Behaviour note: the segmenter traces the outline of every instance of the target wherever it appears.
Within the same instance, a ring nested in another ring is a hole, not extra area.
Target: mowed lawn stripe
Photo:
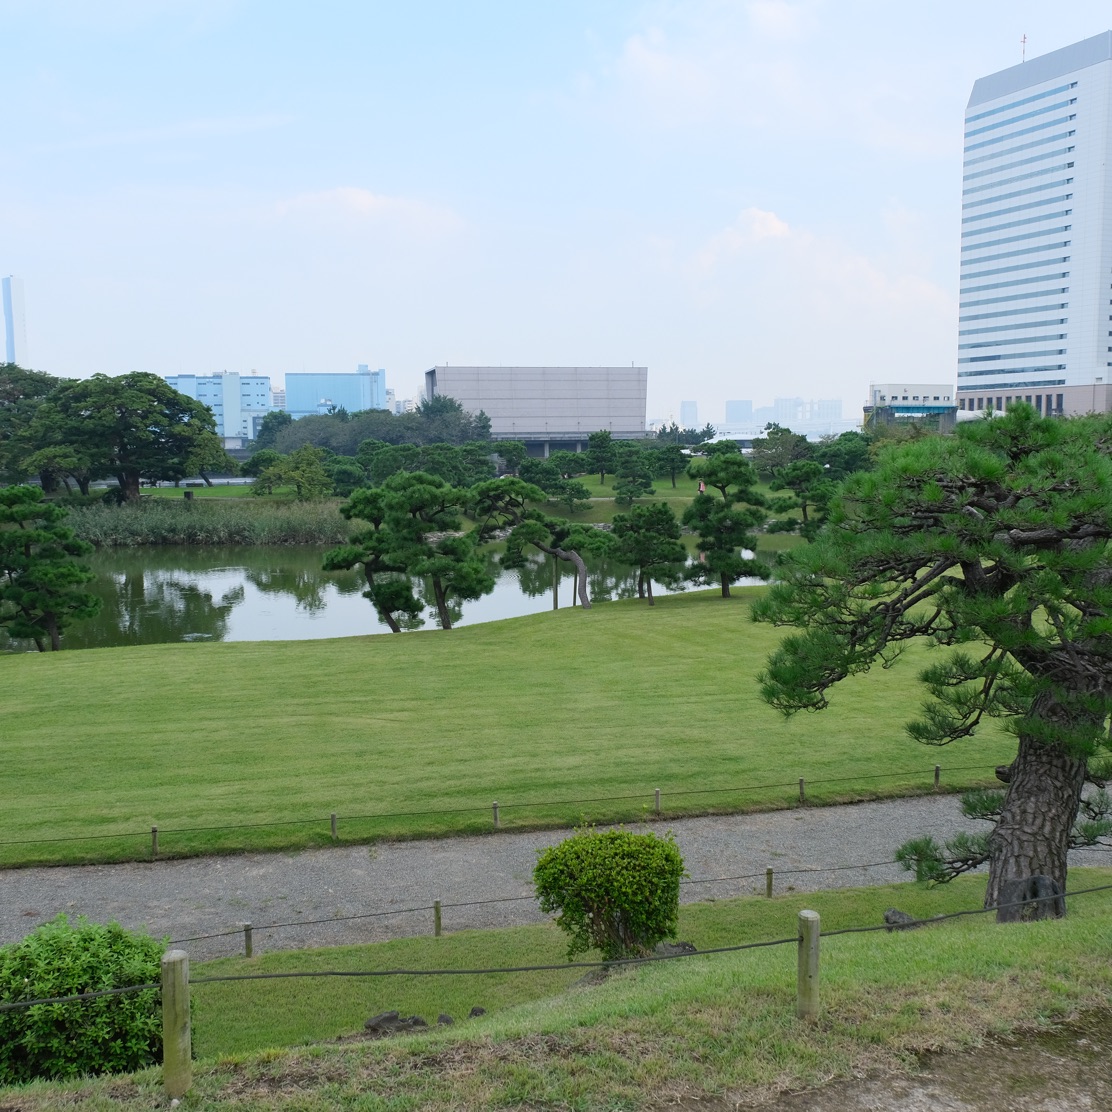
[[[341,815],[341,836],[354,838],[489,829],[491,801],[499,800],[507,824],[574,822],[583,817],[636,817],[660,787],[669,812],[787,804],[796,792],[776,787],[727,797],[668,795],[675,792],[852,777],[852,782],[807,790],[817,800],[928,787],[933,763],[982,766],[987,771],[946,777],[948,787],[985,781],[993,764],[1009,760],[1013,745],[999,730],[940,752],[913,743],[902,729],[922,698],[914,678],[928,654],[914,646],[900,664],[843,683],[829,711],[786,720],[761,701],[756,676],[782,632],[750,622],[746,590],[727,601],[708,593],[661,597],[654,608],[633,600],[443,631],[319,641],[166,645],[7,657],[0,755],[12,790],[0,819],[0,841],[195,827],[316,819],[317,827],[162,840],[164,853],[309,844],[326,838],[329,812]],[[88,844],[82,847],[0,847],[2,863],[134,855],[137,848]],[[343,819],[353,816],[468,807],[486,811],[359,826]],[[633,794],[644,802],[594,809],[549,807],[552,801]],[[872,780],[879,773],[907,773],[905,779]]]

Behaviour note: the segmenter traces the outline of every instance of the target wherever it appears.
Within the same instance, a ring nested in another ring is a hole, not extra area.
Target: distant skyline
[[[143,370],[165,375],[256,371],[281,384],[287,372],[353,372],[360,362],[383,368],[398,397],[415,396],[432,365],[648,365],[648,415],[678,419],[681,400],[697,400],[700,421],[721,421],[727,399],[842,398],[846,415],[865,401],[869,381],[954,381],[963,115],[974,79],[1020,62],[1024,34],[1028,59],[1109,29],[1112,11],[1092,0],[1057,6],[1026,0],[941,0],[920,7],[881,0],[623,0],[555,5],[339,2],[311,8],[278,0],[0,0],[6,48],[5,172],[0,181],[0,272],[23,278],[31,365],[61,377]]]

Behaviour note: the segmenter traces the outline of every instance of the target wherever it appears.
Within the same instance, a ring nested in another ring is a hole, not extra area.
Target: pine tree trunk
[[[1020,735],[1018,753],[1009,771],[1009,781],[1002,813],[990,840],[989,877],[985,900],[985,908],[996,907],[1001,901],[1001,891],[1008,883],[1039,875],[1050,877],[1064,893],[1066,888],[1069,836],[1078,811],[1086,774],[1086,761],[1072,756],[1063,748]]]
[[[442,582],[439,577],[435,576],[431,578],[441,629],[448,630],[452,628],[451,619],[447,603],[447,599]]]
[[[721,574],[720,578],[721,580],[721,598],[731,598],[730,589],[730,583],[728,578],[725,574]]]

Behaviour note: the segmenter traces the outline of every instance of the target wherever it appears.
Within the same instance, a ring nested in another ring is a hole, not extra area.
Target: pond
[[[72,625],[62,643],[69,649],[196,641],[254,641],[329,638],[388,632],[362,593],[367,587],[361,571],[326,572],[321,569],[323,549],[312,547],[249,547],[219,548],[163,547],[99,549],[87,562],[97,577],[89,587],[103,599],[98,617]],[[498,582],[490,595],[462,605],[456,624],[463,625],[502,619],[553,609],[553,561],[539,557],[520,570],[501,570],[493,552],[488,559]],[[594,559],[589,566],[589,594],[594,602],[631,597],[637,592],[634,572],[624,565]],[[557,599],[561,608],[572,605],[573,568],[561,561]],[[30,642],[13,641],[0,631],[0,651],[24,651],[35,648]],[[437,628],[433,609],[426,611],[424,628]],[[656,585],[653,593],[667,593]]]

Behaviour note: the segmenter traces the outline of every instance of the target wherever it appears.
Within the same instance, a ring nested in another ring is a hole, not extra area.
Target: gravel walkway
[[[531,874],[538,849],[562,840],[568,831],[545,831],[318,849],[294,853],[253,854],[150,863],[0,870],[0,943],[14,941],[62,911],[182,940],[194,960],[243,953],[242,923],[253,923],[255,952],[361,942],[432,933],[432,900],[442,900],[444,931],[533,923],[543,919],[532,898]],[[971,824],[961,817],[957,796],[930,797],[755,814],[684,819],[648,828],[674,831],[692,881],[717,877],[747,878],[711,883],[685,883],[680,892],[683,903],[764,891],[766,866],[774,867],[776,892],[892,883],[909,877],[895,866],[852,867],[891,860],[897,846],[915,834],[930,834],[940,840]],[[1070,856],[1075,864],[1111,864],[1108,850],[1087,850]],[[314,921],[370,913],[376,916],[326,924]],[[195,937],[235,931],[225,937]]]

